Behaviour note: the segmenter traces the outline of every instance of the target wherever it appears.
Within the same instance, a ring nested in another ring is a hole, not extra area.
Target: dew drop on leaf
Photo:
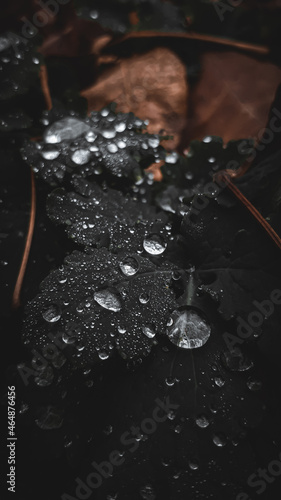
[[[144,239],[143,243],[143,247],[147,253],[151,254],[152,255],[158,255],[162,254],[165,250],[167,246],[167,244],[163,239],[162,237],[156,234],[155,235],[151,235]]]
[[[125,276],[131,276],[137,273],[138,269],[139,269],[139,265],[137,261],[134,257],[128,257],[121,262],[120,262],[119,266],[121,270]]]
[[[226,445],[226,439],[223,433],[218,433],[213,436],[213,443],[218,447],[222,447]]]
[[[143,500],[155,500],[155,494],[153,489],[151,485],[149,484],[145,485],[147,486],[142,487],[140,491],[140,495]]]
[[[152,325],[146,325],[142,327],[142,331],[144,335],[145,335],[149,338],[154,338],[155,336],[155,331],[153,329]]]
[[[44,159],[49,160],[53,160],[57,158],[59,156],[60,152],[57,150],[51,149],[53,150],[49,150],[41,151],[41,155]]]
[[[82,165],[88,163],[88,162],[90,158],[90,152],[86,149],[78,149],[72,154],[71,158],[74,163],[78,165]]]
[[[42,313],[42,315],[45,320],[50,323],[53,323],[59,321],[61,317],[61,309],[59,305],[55,304],[50,304]]]
[[[67,117],[54,123],[45,131],[44,135],[44,139],[46,143],[53,144],[62,142],[64,140],[71,140],[75,139],[90,129],[90,126],[83,121],[76,118]]]
[[[239,371],[241,372],[246,371],[252,368],[253,366],[253,362],[244,355],[240,348],[236,347],[232,350],[226,351],[222,353],[221,358],[222,364],[223,364],[225,368],[229,369],[231,371]]]
[[[211,332],[210,326],[196,311],[185,308],[186,309],[175,310],[172,314],[171,318],[174,322],[167,329],[167,334],[171,342],[181,348],[190,349],[201,347],[206,343],[210,336]]]
[[[149,293],[144,293],[146,292],[142,293],[141,293],[139,297],[139,299],[140,303],[145,304],[149,302],[150,298],[150,297]]]
[[[109,358],[109,354],[105,351],[102,351],[98,353],[98,355],[101,360],[105,360]]]
[[[121,302],[119,298],[115,293],[108,289],[106,289],[94,293],[94,299],[98,304],[106,309],[116,312],[120,311],[121,309]]]
[[[47,406],[46,408],[42,409],[41,408],[40,414],[36,420],[35,421],[38,427],[44,430],[48,430],[57,429],[61,427],[63,423],[63,419],[62,412],[60,411],[56,408],[52,406]]]
[[[196,418],[196,422],[197,426],[201,428],[205,428],[209,426],[209,421],[205,415],[201,415]]]

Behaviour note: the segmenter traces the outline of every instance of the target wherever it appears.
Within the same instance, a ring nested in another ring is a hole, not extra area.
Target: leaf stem
[[[31,179],[31,203],[29,223],[25,246],[22,259],[20,268],[14,290],[12,300],[12,308],[17,309],[20,305],[20,295],[27,264],[31,246],[34,229],[36,212],[36,197],[35,180],[34,173],[32,169],[30,169]]]
[[[214,179],[222,180],[226,185],[233,193],[243,204],[251,213],[262,226],[268,234],[278,247],[281,250],[281,239],[278,235],[270,225],[263,217],[260,213],[252,204],[242,193],[232,181],[231,178],[231,174],[229,175],[227,171],[222,171],[215,174]]]

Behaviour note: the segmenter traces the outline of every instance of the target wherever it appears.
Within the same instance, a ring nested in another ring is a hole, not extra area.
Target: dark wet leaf
[[[44,132],[43,141],[26,143],[22,152],[24,158],[42,178],[53,185],[61,183],[67,174],[73,176],[89,177],[106,172],[118,177],[129,177],[139,181],[143,177],[142,170],[164,155],[163,150],[160,146],[160,139],[157,135],[143,134],[146,124],[132,114],[115,113],[111,108],[105,108],[100,112],[93,112],[87,119],[76,116],[66,116],[58,121],[52,123]]]
[[[141,358],[149,353],[155,341],[155,334],[165,333],[166,325],[170,313],[175,307],[175,295],[171,287],[173,266],[158,267],[145,257],[133,254],[124,249],[117,256],[104,249],[97,249],[84,253],[76,251],[65,259],[65,264],[59,269],[52,272],[41,284],[41,293],[27,306],[27,318],[25,324],[25,342],[41,353],[55,335],[62,344],[63,353],[69,358],[71,365],[80,367],[94,364],[97,360],[106,360],[117,349],[124,358],[133,359]],[[54,366],[61,367],[61,362],[54,356]]]
[[[132,251],[142,252],[144,239],[154,233],[159,234],[159,238],[163,238],[163,249],[167,246],[169,233],[165,226],[167,218],[164,213],[157,213],[154,207],[145,203],[136,202],[114,189],[107,188],[103,189],[96,184],[79,179],[74,180],[76,191],[67,192],[63,189],[58,189],[52,192],[48,198],[47,211],[51,219],[58,224],[63,224],[68,235],[76,242],[85,246],[100,245],[116,249],[123,248]]]
[[[213,182],[213,175],[219,170],[228,169],[237,170],[247,159],[250,155],[252,150],[253,144],[252,140],[231,141],[225,145],[220,137],[208,136],[201,141],[192,141],[185,157],[173,153],[166,155],[166,162],[161,169],[163,176],[163,181],[159,186],[159,192],[157,196],[157,204],[164,210],[169,212],[181,214],[185,212],[187,207],[194,197],[197,198],[199,195],[214,196],[221,190]]]

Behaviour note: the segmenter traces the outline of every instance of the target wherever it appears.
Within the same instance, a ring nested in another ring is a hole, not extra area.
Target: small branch
[[[176,33],[178,32],[144,31],[136,31],[125,34],[121,39],[116,39],[107,46],[112,46],[124,41],[128,39],[137,38],[150,38],[157,37],[161,38],[165,37],[174,38],[181,38],[217,44],[245,51],[253,52],[257,54],[264,55],[268,55],[270,51],[269,47],[231,39],[218,37],[216,36],[205,34],[190,32]]]
[[[36,210],[36,196],[35,181],[34,172],[30,168],[31,176],[31,203],[29,223],[25,246],[20,268],[17,279],[13,294],[12,303],[12,308],[17,309],[20,305],[20,295],[23,281],[29,256],[32,240],[34,230]]]
[[[44,97],[45,99],[46,107],[49,111],[52,107],[52,101],[49,87],[48,82],[48,75],[46,65],[42,65],[40,69],[39,77],[40,77],[41,86]]]
[[[233,193],[244,205],[251,213],[255,218],[262,226],[270,237],[275,243],[281,250],[281,239],[278,235],[270,225],[263,217],[260,213],[242,193],[232,181],[231,179],[231,175],[228,174],[227,171],[223,172],[224,171],[216,173],[213,179],[222,180],[226,185]]]

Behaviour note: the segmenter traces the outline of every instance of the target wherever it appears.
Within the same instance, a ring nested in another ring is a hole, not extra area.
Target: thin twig
[[[45,99],[46,107],[49,111],[52,107],[52,101],[50,93],[50,91],[48,83],[48,75],[46,65],[42,65],[40,69],[39,77],[40,77],[41,86],[44,97]]]
[[[13,309],[17,309],[20,305],[20,295],[23,281],[29,256],[32,240],[34,230],[36,210],[36,197],[35,180],[34,173],[32,169],[30,169],[31,175],[31,204],[28,231],[26,239],[25,246],[20,268],[17,279],[13,294],[12,305]]]
[[[190,32],[178,32],[144,31],[133,31],[128,33],[121,38],[114,40],[107,45],[112,46],[124,41],[128,39],[137,38],[150,38],[157,37],[182,38],[204,42],[213,43],[238,49],[251,52],[262,55],[268,55],[270,51],[269,47],[236,40],[232,39],[224,38],[206,34]]]
[[[222,180],[226,185],[233,193],[244,205],[251,213],[262,226],[268,234],[278,247],[281,250],[281,239],[278,235],[270,225],[263,217],[260,213],[242,193],[232,181],[230,175],[226,172],[219,172],[213,177],[218,180]]]
[[[36,212],[36,194],[35,177],[32,168],[30,169],[31,181],[31,202],[29,222],[25,245],[21,263],[18,275],[13,294],[12,301],[12,308],[17,309],[20,305],[20,297],[23,281],[25,274],[29,256],[33,235],[34,231]],[[40,69],[39,75],[41,86],[47,108],[49,111],[52,107],[52,102],[48,82],[48,77],[46,65],[42,65]]]

